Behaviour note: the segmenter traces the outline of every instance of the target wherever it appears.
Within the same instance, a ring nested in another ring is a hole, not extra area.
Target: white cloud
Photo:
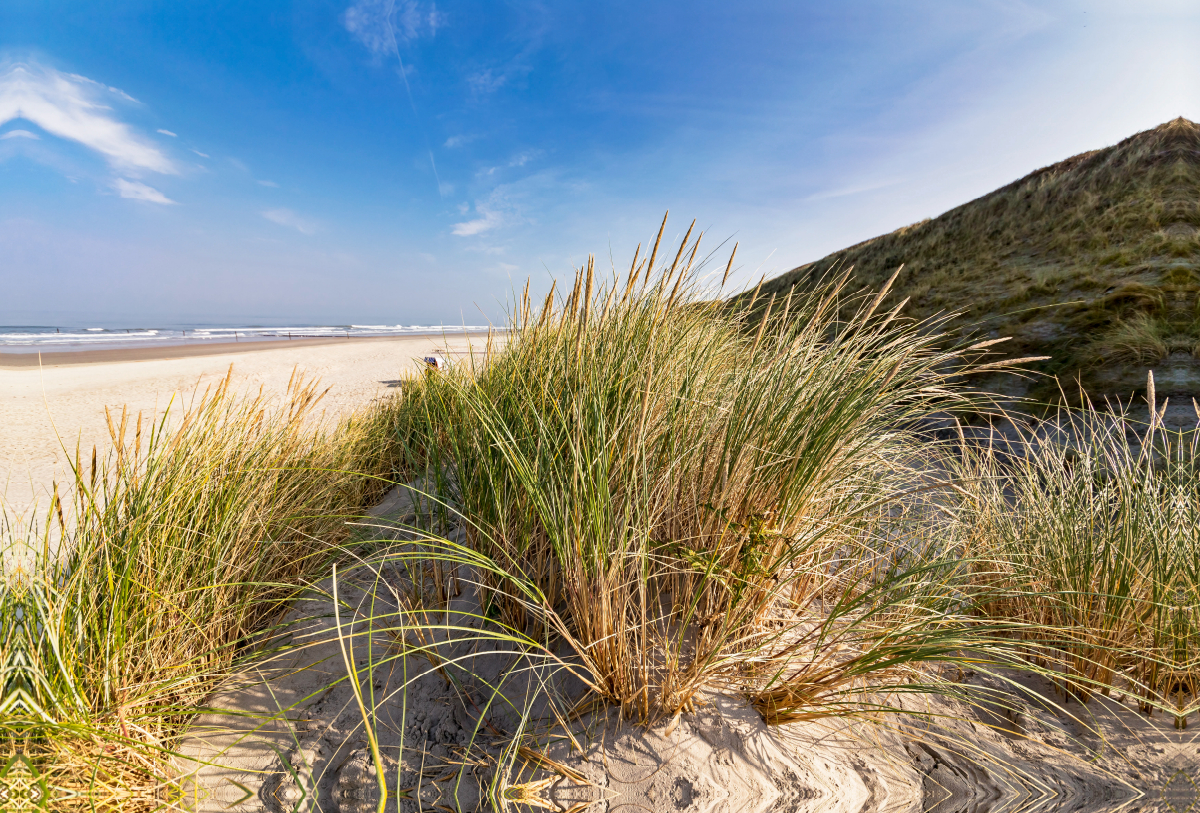
[[[504,225],[506,218],[503,205],[503,197],[499,190],[495,190],[486,201],[476,201],[475,208],[480,217],[475,219],[454,224],[452,228],[452,233],[459,236],[472,236],[481,234]]]
[[[140,104],[139,101],[122,90],[112,86],[107,86],[94,80],[88,78],[77,74],[67,74],[67,78],[80,83],[88,84],[107,91],[130,103],[136,104]]]
[[[0,140],[19,138],[36,140],[40,140],[40,136],[30,131],[22,129],[15,129],[7,132],[0,136]]]
[[[434,36],[439,28],[445,27],[448,21],[447,15],[437,11],[436,4],[431,3],[429,10],[426,14],[426,22],[431,37]]]
[[[491,69],[487,69],[467,77],[467,81],[472,91],[477,94],[482,94],[494,92],[504,85],[507,81],[508,77],[503,74],[494,74]]]
[[[476,219],[455,224],[452,228],[452,233],[458,236],[475,236],[499,227],[503,223],[503,219],[499,212],[489,209],[485,206],[477,205],[477,211],[483,216]]]
[[[459,134],[448,138],[444,143],[443,147],[451,149],[459,148],[473,141],[477,140],[479,136],[475,135]]]
[[[174,204],[177,202],[168,198],[158,190],[139,182],[118,178],[112,183],[112,188],[123,198],[160,204]]]
[[[523,152],[512,158],[508,164],[509,167],[522,167],[530,161],[541,154],[541,150],[534,149]]]
[[[532,160],[542,154],[542,150],[532,149],[518,154],[509,160],[503,167],[499,166],[495,166],[479,169],[476,173],[476,178],[485,178],[493,176],[503,168],[518,168],[523,167]]]
[[[211,157],[210,155],[199,151],[194,149],[190,150],[197,155],[203,158],[207,159]]]
[[[171,137],[177,137],[177,134],[171,131],[164,129],[159,128],[156,132]]]
[[[883,189],[906,182],[905,177],[885,180],[875,181],[873,180],[856,185],[837,187],[812,194],[804,198],[805,201],[817,201],[852,196]]]
[[[486,198],[474,200],[474,209],[478,217],[453,224],[452,233],[459,236],[475,236],[504,227],[536,223],[533,214],[544,207],[548,196],[560,197],[564,189],[582,193],[583,188],[578,186],[574,189],[549,171],[542,171],[510,183],[501,184],[492,189]]]
[[[278,183],[270,180],[258,180],[257,183],[263,186],[273,188],[278,188]]]
[[[439,12],[433,2],[427,5],[413,0],[359,0],[345,10],[342,19],[345,28],[358,39],[375,55],[389,54],[396,50],[399,43],[407,43],[425,36],[433,37],[446,22],[446,16]]]
[[[262,216],[270,221],[282,226],[293,228],[304,234],[309,235],[315,233],[318,228],[318,224],[301,216],[289,209],[282,208],[262,211]]]
[[[25,119],[56,136],[77,142],[105,156],[113,166],[172,174],[178,173],[175,166],[158,148],[115,117],[112,108],[104,102],[105,92],[131,102],[129,95],[81,76],[66,74],[30,63],[15,63],[0,68],[0,125],[15,119]]]

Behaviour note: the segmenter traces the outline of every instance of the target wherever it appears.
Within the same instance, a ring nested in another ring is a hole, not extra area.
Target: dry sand
[[[160,415],[174,397],[176,404],[224,377],[232,365],[234,390],[257,390],[261,385],[269,393],[283,393],[295,367],[331,388],[323,403],[329,412],[345,413],[384,395],[405,375],[417,369],[415,359],[434,352],[461,358],[471,344],[482,349],[486,337],[425,335],[394,338],[269,342],[46,354],[39,369],[34,355],[0,354],[0,498],[10,516],[25,517],[48,506],[53,481],[70,481],[67,454],[74,454],[77,442],[88,457],[94,443],[102,453],[110,446],[104,407],[119,415],[123,405],[148,417]]]

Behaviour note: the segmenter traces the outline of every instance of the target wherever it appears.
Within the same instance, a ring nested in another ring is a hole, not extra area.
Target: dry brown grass
[[[1170,325],[1163,320],[1144,313],[1136,313],[1130,319],[1121,319],[1093,342],[1090,351],[1098,363],[1111,362],[1129,362],[1140,365],[1152,365],[1166,357],[1169,351]]]

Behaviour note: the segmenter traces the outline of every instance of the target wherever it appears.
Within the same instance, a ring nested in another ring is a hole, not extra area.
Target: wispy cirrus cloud
[[[475,201],[475,208],[478,218],[457,223],[452,226],[452,234],[459,236],[475,236],[491,231],[504,225],[513,219],[512,207],[506,192],[506,187],[502,186],[493,190],[486,199]]]
[[[467,83],[474,94],[481,95],[493,92],[504,86],[508,80],[508,76],[503,73],[495,73],[490,69],[486,69],[467,76]]]
[[[176,166],[162,151],[115,115],[109,100],[136,101],[124,92],[79,75],[64,73],[29,62],[19,62],[0,66],[0,125],[18,119],[30,121],[52,135],[76,142],[104,156],[113,166],[127,170],[146,170],[166,174],[178,174]]]
[[[504,222],[504,216],[500,210],[489,205],[485,201],[476,204],[476,210],[480,217],[470,220],[454,224],[452,228],[452,234],[459,236],[473,236],[485,233],[501,226]]]
[[[278,225],[295,229],[303,234],[310,235],[316,232],[319,228],[319,224],[301,216],[292,210],[284,208],[280,208],[263,211],[261,216]]]
[[[160,191],[141,182],[131,181],[122,178],[118,178],[112,183],[112,187],[120,197],[133,200],[165,205],[172,205],[178,203],[168,198]]]
[[[427,6],[415,0],[358,0],[344,12],[342,19],[345,28],[370,50],[374,58],[382,63],[384,57],[394,56],[416,121],[423,131],[431,168],[440,196],[445,197],[452,188],[441,181],[432,149],[428,145],[428,137],[421,125],[416,103],[409,80],[410,67],[406,66],[399,47],[400,43],[406,44],[426,35],[432,38],[445,23],[445,18],[432,2]]]
[[[509,228],[537,223],[537,214],[545,209],[548,200],[561,198],[564,192],[574,195],[584,193],[587,188],[585,184],[563,178],[557,171],[544,170],[514,181],[495,186],[487,195],[474,201],[475,218],[455,223],[451,228],[453,235],[467,237],[479,235],[503,228]],[[464,204],[459,207],[460,214],[466,215],[472,208]]]
[[[890,178],[892,179],[874,180],[857,185],[841,186],[817,192],[804,198],[805,201],[818,201],[858,195],[883,189],[903,183],[907,180],[903,178]]]
[[[523,167],[528,163],[542,154],[542,150],[538,149],[530,149],[522,152],[516,155],[509,161],[508,165],[510,168],[517,167]]]
[[[411,0],[359,0],[346,9],[342,18],[345,28],[358,39],[376,56],[391,54],[399,43],[411,42],[426,36],[433,37],[439,28],[445,25],[446,18],[433,3],[426,4]]]
[[[177,133],[161,128],[156,130],[156,132],[173,138],[177,137]]]
[[[524,151],[515,155],[507,162],[501,166],[493,166],[478,170],[476,174],[481,178],[493,176],[498,172],[506,168],[521,168],[542,154],[542,150],[536,149]]]
[[[22,129],[15,129],[6,132],[0,136],[0,140],[19,138],[35,140],[41,140],[39,135],[30,131]]]

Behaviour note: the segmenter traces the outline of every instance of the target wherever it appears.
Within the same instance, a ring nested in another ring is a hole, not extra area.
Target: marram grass
[[[979,366],[980,345],[946,349],[934,323],[915,323],[878,308],[884,292],[854,297],[843,279],[810,296],[768,305],[766,318],[752,320],[753,303],[734,311],[700,297],[691,266],[680,259],[698,252],[685,241],[662,274],[635,264],[627,278],[600,280],[590,262],[561,300],[549,295],[540,310],[521,300],[507,346],[485,363],[426,377],[410,389],[401,429],[411,466],[429,465],[428,483],[451,471],[442,494],[469,522],[468,538],[477,549],[535,586],[546,599],[537,623],[548,624],[571,643],[601,697],[642,721],[688,708],[699,691],[719,685],[760,695],[804,680],[820,683],[806,695],[814,706],[862,683],[851,679],[850,660],[863,676],[962,648],[962,640],[949,633],[948,606],[962,604],[952,573],[904,549],[910,540],[879,541],[883,510],[928,486],[927,474],[904,463],[917,457],[920,419],[978,402],[959,382]],[[883,654],[833,655],[875,645],[875,636],[898,624],[910,629]],[[519,627],[527,623],[525,604],[513,604],[505,621]]]
[[[77,455],[73,499],[52,506],[43,542],[31,547],[11,539],[0,618],[4,633],[5,704],[0,715],[0,739],[10,753],[26,753],[55,791],[56,805],[126,809],[164,802],[169,756],[181,727],[221,677],[253,650],[253,642],[271,628],[301,584],[323,573],[365,502],[381,491],[373,467],[381,466],[382,415],[364,416],[322,429],[315,386],[294,379],[281,406],[230,392],[228,380],[178,415],[174,410],[153,426],[124,414],[112,423],[114,452],[106,457]]]
[[[1147,714],[1159,709],[1173,715],[1179,728],[1196,709],[1200,677],[1200,490],[1196,431],[1170,430],[1161,424],[1166,403],[1154,405],[1149,423],[1135,421],[1127,411],[1062,410],[1038,429],[1025,428],[1018,453],[1003,460],[994,445],[964,451],[958,466],[957,516],[965,553],[994,563],[986,578],[996,595],[978,608],[986,617],[1022,622],[1022,634],[1039,638],[1038,665],[1052,665],[1058,690],[1067,698],[1086,702],[1095,692],[1133,695]],[[1147,389],[1154,399],[1153,377]]]

